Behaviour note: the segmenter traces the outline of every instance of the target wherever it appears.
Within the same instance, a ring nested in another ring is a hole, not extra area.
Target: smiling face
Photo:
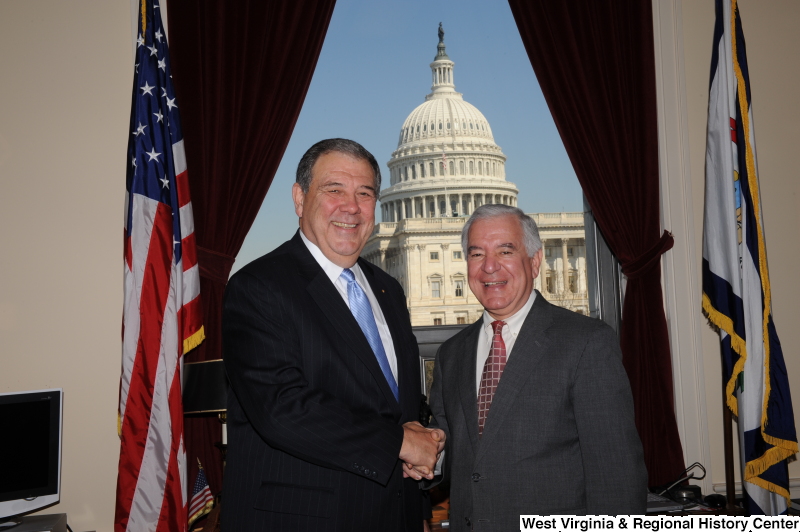
[[[300,227],[306,237],[317,246],[329,260],[341,267],[348,268],[354,265],[374,227],[374,216],[377,194],[373,170],[368,162],[339,152],[328,152],[318,158],[312,169],[312,179],[308,192],[304,194],[299,184],[293,185],[292,194],[296,212],[300,219]]]
[[[475,220],[469,230],[467,255],[469,284],[472,291],[490,315],[497,320],[503,320],[511,316],[525,305],[533,289],[534,278],[538,276],[542,253],[541,249],[536,252],[533,257],[528,257],[524,242],[523,230],[518,219],[513,216],[500,216]]]

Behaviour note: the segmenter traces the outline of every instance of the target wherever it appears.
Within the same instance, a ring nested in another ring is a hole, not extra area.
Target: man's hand
[[[431,435],[437,443],[437,462],[439,457],[444,449],[446,441],[446,436],[444,432],[440,429],[431,429]]]
[[[403,470],[404,477],[410,477],[420,481],[422,478],[433,479],[433,471],[438,457],[445,445],[445,433],[439,429],[427,429],[417,422],[410,422],[403,425],[404,431],[404,436],[399,458],[404,461]]]
[[[422,466],[415,468],[412,464],[404,463],[403,466],[403,471],[404,477],[411,477],[420,480],[423,476],[430,479],[435,475],[435,467],[433,472]],[[446,437],[444,433],[441,429],[429,429],[431,437],[437,442],[437,452],[436,459],[438,463],[445,445],[445,441]]]

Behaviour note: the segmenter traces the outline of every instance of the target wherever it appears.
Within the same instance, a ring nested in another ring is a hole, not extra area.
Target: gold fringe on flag
[[[196,347],[200,345],[205,338],[204,333],[204,327],[201,326],[199,330],[187,338],[183,342],[183,354],[187,353]]]
[[[146,0],[141,0],[141,33],[143,38],[144,38],[146,31]]]

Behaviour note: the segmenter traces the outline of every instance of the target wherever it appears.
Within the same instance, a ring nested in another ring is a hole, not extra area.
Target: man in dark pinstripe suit
[[[380,269],[358,257],[374,227],[374,211],[380,186],[380,170],[373,156],[357,143],[342,139],[330,139],[313,145],[300,161],[293,197],[301,228],[290,241],[241,269],[229,282],[224,299],[223,328],[225,362],[231,386],[228,413],[229,442],[222,519],[223,531],[420,531],[423,525],[422,496],[415,480],[432,477],[433,466],[444,445],[444,432],[422,428],[417,421],[421,396],[417,347],[400,285]]]

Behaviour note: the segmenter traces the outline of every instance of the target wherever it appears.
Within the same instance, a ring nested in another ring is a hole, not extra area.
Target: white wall
[[[122,298],[122,254],[126,148],[132,77],[131,15],[129,1],[87,0],[71,2],[52,0],[0,1],[0,295],[0,392],[59,387],[65,388],[62,488],[62,502],[45,512],[67,512],[72,530],[113,530],[116,472],[119,445],[116,431]]]

